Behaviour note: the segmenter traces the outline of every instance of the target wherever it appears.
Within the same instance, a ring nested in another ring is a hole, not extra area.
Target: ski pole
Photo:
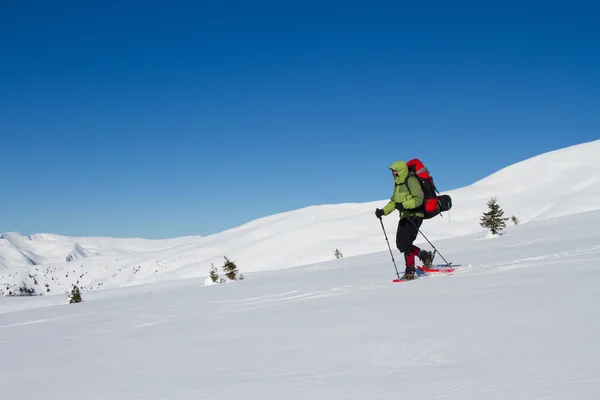
[[[432,247],[434,250],[434,257],[435,255],[435,254],[439,254],[441,258],[445,261],[447,266],[450,266],[450,263],[444,258],[442,254],[438,252],[438,251],[435,247],[423,233],[420,229],[416,227],[414,223],[409,219],[407,220],[413,225]]]
[[[381,217],[379,217],[382,229],[383,230],[386,241],[387,242],[390,253],[394,266],[398,279],[400,279],[400,277],[395,261],[389,242]]]

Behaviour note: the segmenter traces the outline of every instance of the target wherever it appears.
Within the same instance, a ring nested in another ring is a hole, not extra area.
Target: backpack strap
[[[404,184],[406,187],[410,195],[412,196],[412,193],[408,184],[408,179],[411,177],[413,177],[417,179],[417,181],[419,180],[418,176],[412,172],[409,172],[409,174],[405,181],[401,184]],[[425,199],[423,199],[423,203],[420,206],[413,209],[414,211],[418,212],[420,211],[425,212]],[[419,182],[418,182],[419,184],[421,183]]]
[[[410,188],[408,184],[408,180],[412,175],[412,177],[416,177],[415,173],[409,172],[409,174],[405,181],[401,184],[405,185],[409,193],[410,194],[412,195]]]

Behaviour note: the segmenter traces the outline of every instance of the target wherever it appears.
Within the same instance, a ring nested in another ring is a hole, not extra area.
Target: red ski
[[[435,266],[429,267],[419,266],[415,267],[426,273],[449,273],[454,272],[455,268],[447,266],[441,265],[439,266]]]
[[[444,264],[438,264],[430,267],[416,266],[417,269],[424,273],[413,280],[415,280],[420,278],[429,274],[444,274],[453,272],[455,269],[454,267]],[[396,283],[401,282],[411,281],[400,278],[397,278],[392,281]],[[458,266],[461,264],[457,265]]]

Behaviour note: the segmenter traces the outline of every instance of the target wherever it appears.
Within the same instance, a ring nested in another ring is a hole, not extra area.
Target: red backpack
[[[424,213],[424,219],[429,219],[443,212],[450,210],[452,206],[452,202],[449,195],[438,195],[439,193],[428,170],[420,160],[415,158],[407,162],[407,164],[409,171],[409,177],[412,175],[417,177],[423,191],[424,195],[423,205],[418,209]]]

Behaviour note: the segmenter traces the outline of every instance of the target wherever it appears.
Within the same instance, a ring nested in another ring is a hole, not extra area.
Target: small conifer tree
[[[217,269],[212,263],[212,267],[210,271],[210,277],[213,283],[220,283],[220,280]]]
[[[480,224],[481,226],[489,229],[493,235],[498,234],[506,225],[505,221],[509,219],[503,217],[504,212],[503,211],[498,203],[496,197],[490,199],[487,203],[489,210],[488,212],[484,213],[480,219]]]
[[[223,270],[227,278],[232,281],[237,280],[238,269],[235,263],[227,258],[228,257],[223,257],[225,258],[225,262],[223,266]]]
[[[80,290],[75,284],[72,289],[70,298],[69,303],[77,303],[82,302],[82,300]]]
[[[519,220],[516,216],[513,215],[511,218],[511,220],[514,225],[518,225],[520,221]]]

